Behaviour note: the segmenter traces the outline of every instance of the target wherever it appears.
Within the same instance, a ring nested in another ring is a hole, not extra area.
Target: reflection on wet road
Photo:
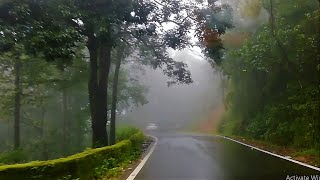
[[[320,172],[267,154],[249,148],[234,142],[217,137],[197,135],[170,133],[154,133],[153,135],[158,137],[158,144],[153,153],[136,178],[136,179],[141,180],[211,180],[215,179],[220,180],[235,180],[268,179],[272,180],[274,179],[285,180],[287,176],[302,175],[320,175]]]

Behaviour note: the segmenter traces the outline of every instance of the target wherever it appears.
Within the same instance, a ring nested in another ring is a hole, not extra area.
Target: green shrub
[[[304,156],[309,155],[317,157],[320,157],[320,150],[316,149],[306,149],[308,150],[301,151],[294,154],[294,156]]]
[[[11,179],[9,180],[38,179],[50,180],[57,179],[77,179],[86,180],[97,179],[108,174],[109,171],[120,166],[125,162],[132,160],[141,154],[141,145],[144,140],[144,136],[142,132],[139,131],[127,140],[122,141],[112,146],[102,147],[103,148],[90,149],[85,151],[68,157],[46,161],[35,161],[30,163],[9,165],[0,166],[0,180],[4,180]]]
[[[15,151],[11,151],[0,154],[0,165],[3,164],[17,163],[23,161],[25,161],[27,158],[26,154],[21,150],[13,150]]]
[[[133,135],[138,132],[139,132],[139,129],[138,129],[134,127],[128,126],[125,126],[117,128],[116,135],[117,142],[119,142],[123,140],[128,139]]]

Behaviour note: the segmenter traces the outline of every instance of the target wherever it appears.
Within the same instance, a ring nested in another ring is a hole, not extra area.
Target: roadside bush
[[[15,163],[23,161],[26,159],[26,154],[21,150],[13,150],[15,151],[11,151],[3,153],[0,154],[0,165],[3,164]]]
[[[138,129],[134,127],[128,126],[125,126],[117,128],[116,135],[117,142],[121,142],[120,141],[128,139],[133,135],[138,132],[139,132],[139,129]]]
[[[8,180],[41,179],[45,180],[62,179],[78,179],[85,180],[98,179],[108,174],[109,171],[120,166],[124,163],[132,160],[138,157],[141,153],[141,145],[144,140],[144,136],[142,132],[138,131],[127,140],[124,140],[112,146],[102,147],[103,148],[90,149],[85,151],[68,157],[46,161],[38,161],[22,164],[6,165],[0,166],[0,180]]]

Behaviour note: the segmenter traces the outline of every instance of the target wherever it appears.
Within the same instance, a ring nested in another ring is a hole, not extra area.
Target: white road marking
[[[310,165],[306,164],[296,160],[290,159],[286,157],[276,154],[270,152],[265,150],[263,150],[259,148],[252,146],[236,140],[223,136],[217,135],[216,136],[224,138],[229,140],[243,145],[251,148],[268,154],[285,160],[290,161],[297,164],[310,168],[315,170],[320,171],[320,168]]]
[[[126,180],[134,180],[135,178],[143,167],[155,149],[156,145],[157,145],[158,139],[157,137],[152,136],[152,137],[155,141],[152,147],[148,153],[143,159],[140,163],[130,175]]]

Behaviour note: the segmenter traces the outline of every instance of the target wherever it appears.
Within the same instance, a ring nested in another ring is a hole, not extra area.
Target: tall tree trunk
[[[44,107],[42,107],[41,110],[41,114],[40,129],[40,137],[42,144],[42,156],[43,160],[48,160],[49,158],[48,150],[47,146],[47,142],[45,140],[45,131],[44,127],[45,115],[46,111]]]
[[[21,108],[21,68],[21,62],[19,58],[17,58],[14,66],[15,72],[15,84],[14,82],[15,88],[15,92],[14,111],[14,149],[19,149],[20,147],[20,130]]]
[[[99,129],[99,137],[102,142],[103,143],[99,143],[104,146],[108,145],[108,136],[106,126],[107,121],[108,117],[108,110],[107,106],[108,102],[107,96],[108,82],[108,78],[110,69],[111,61],[111,51],[112,47],[108,46],[101,46],[99,52],[99,61],[98,82],[98,97],[97,101]]]
[[[98,68],[97,66],[98,50],[96,37],[92,34],[92,35],[88,37],[88,47],[90,56],[89,79],[88,83],[89,101],[91,118],[92,126],[92,143],[93,147],[95,147],[97,143],[99,138],[98,139],[97,118],[97,104],[96,106],[97,92],[98,87],[97,78],[97,74]]]
[[[99,147],[108,145],[108,138],[106,126],[107,118],[108,114],[107,105],[107,92],[108,84],[107,86],[109,72],[110,68],[111,58],[111,52],[112,46],[101,46],[98,50],[98,44],[97,39],[93,34],[88,37],[88,47],[90,55],[90,74],[88,86],[89,92],[89,99],[91,116],[92,126],[92,139],[93,147]],[[99,56],[99,61],[97,60]]]
[[[221,102],[224,102],[225,94],[225,84],[223,75],[223,71],[224,70],[220,69],[218,71],[220,81],[221,91]]]
[[[118,56],[115,68],[115,72],[113,81],[112,98],[111,112],[110,129],[110,144],[112,145],[116,143],[116,117],[117,101],[118,83],[119,75],[121,64],[122,59],[121,55],[118,55]],[[119,54],[121,53],[119,52],[118,52]]]
[[[63,122],[63,135],[62,150],[64,155],[68,154],[67,153],[68,136],[68,129],[69,131],[68,124],[68,107],[67,96],[67,92],[66,87],[62,87],[62,106]]]

